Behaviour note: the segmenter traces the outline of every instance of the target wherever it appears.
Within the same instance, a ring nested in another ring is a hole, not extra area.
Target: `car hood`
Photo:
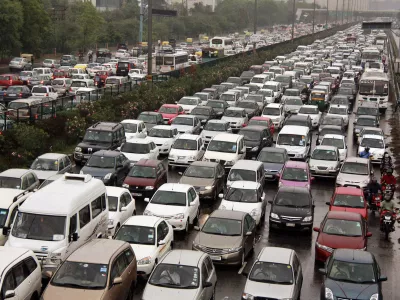
[[[163,118],[168,119],[172,119],[176,117],[178,115],[176,114],[171,114],[165,113],[161,113]]]
[[[275,299],[291,299],[293,294],[293,285],[285,285],[277,284],[265,283],[249,280],[247,280],[244,290],[244,293],[249,293],[256,297],[256,296],[261,297],[265,297]]]
[[[281,145],[277,145],[276,147],[286,149],[288,153],[293,154],[301,154],[305,152],[306,151],[306,147],[298,146]]]
[[[260,144],[260,140],[248,140],[244,139],[245,146],[248,147],[252,147],[259,146]]]
[[[190,114],[197,117],[200,121],[207,120],[211,117],[207,115],[198,115],[194,114],[196,115]]]
[[[34,172],[37,176],[40,181],[43,181],[54,175],[58,174],[58,171],[51,171],[37,170],[33,170]]]
[[[369,151],[372,156],[379,155],[383,156],[383,155],[386,150],[385,148],[370,148],[370,150]],[[365,148],[361,146],[360,145],[358,149],[358,153],[359,153],[363,152]]]
[[[130,244],[135,254],[136,258],[138,261],[148,256],[152,257],[152,258],[156,256],[157,252],[157,247],[154,245],[148,245],[134,244]]]
[[[141,298],[142,300],[165,299],[178,299],[193,300],[197,299],[196,296],[198,292],[198,289],[178,289],[162,287],[149,284],[147,284]]]
[[[300,109],[302,105],[285,105],[285,111],[298,110]]]
[[[111,144],[109,143],[94,143],[86,142],[82,142],[78,144],[77,147],[86,148],[92,148],[92,153],[93,153],[100,150],[106,150],[110,148]]]
[[[187,157],[192,156],[196,156],[198,152],[197,150],[193,150],[175,149],[171,149],[169,156],[182,156]]]
[[[109,173],[113,173],[114,171],[113,169],[109,168],[96,168],[84,166],[81,170],[82,173],[85,174],[89,174],[96,178],[102,178]]]
[[[187,125],[173,124],[172,123],[171,128],[176,128],[180,134],[181,133],[192,132],[193,130],[193,126]]]
[[[147,178],[131,177],[127,176],[129,177],[126,177],[124,183],[133,186],[154,186],[154,184],[156,180],[155,178]]]
[[[361,175],[351,174],[339,173],[339,177],[338,175],[337,181],[345,181],[351,184],[352,183],[361,183],[367,180],[369,180],[369,176],[367,175]]]
[[[132,153],[120,152],[122,153],[127,157],[129,161],[134,162],[138,162],[141,158],[145,159],[149,158],[150,154],[151,153],[140,154],[136,153]]]
[[[285,186],[300,187],[309,187],[309,182],[307,181],[295,181],[280,179],[280,183]]]
[[[152,141],[156,144],[165,144],[163,143],[168,142],[172,143],[172,138],[165,138],[155,137],[151,137],[147,136],[146,139]]]
[[[179,104],[183,109],[183,110],[187,112],[191,112],[193,108],[197,107],[195,106],[197,105],[191,105]]]
[[[204,178],[192,177],[182,176],[179,182],[179,183],[183,184],[187,184],[191,185],[195,187],[201,187],[210,186],[214,185],[215,181],[213,178]]]
[[[342,297],[356,300],[357,299],[369,299],[373,294],[378,293],[378,283],[365,284],[361,284],[346,282],[336,281],[326,278],[324,286],[332,290],[334,296],[338,297]]]
[[[310,216],[311,214],[311,209],[310,207],[306,208],[295,208],[291,207],[279,206],[274,205],[272,209],[271,208],[271,212],[278,214],[279,216],[281,215],[295,217],[303,217]]]
[[[206,137],[212,137],[217,136],[215,135],[222,133],[219,131],[213,131],[203,130],[202,132],[202,136],[204,137],[208,136]]]
[[[228,117],[224,116],[220,119],[223,121],[235,123],[243,123],[243,120],[245,119],[241,118],[233,117]]]
[[[224,249],[228,249],[233,248],[240,247],[242,243],[242,236],[228,236],[209,234],[200,231],[196,237],[194,241],[196,243],[202,246],[213,248]]]
[[[278,171],[278,172],[283,169],[284,164],[278,163],[263,163],[264,165],[264,170],[267,171]]]
[[[338,163],[337,161],[332,161],[324,160],[312,159],[312,157],[309,161],[309,166],[315,166],[332,167],[336,167]]]
[[[204,155],[204,158],[209,159],[215,159],[227,161],[235,160],[237,158],[237,154],[235,153],[231,153],[221,152],[211,151],[207,150]]]
[[[125,136],[127,140],[130,139],[134,138],[138,138],[140,137],[140,133],[126,133],[125,131]]]
[[[321,232],[317,238],[317,242],[321,244],[329,247],[335,249],[341,248],[354,249],[360,249],[364,248],[364,237],[351,237],[345,236],[331,235]]]
[[[224,206],[226,210],[237,211],[245,212],[250,213],[252,210],[257,208],[260,207],[261,203],[261,202],[250,203],[242,202],[236,202],[232,201],[222,200],[221,205],[222,206]]]
[[[42,297],[46,300],[55,299],[61,300],[78,299],[93,300],[102,299],[102,295],[104,294],[104,290],[94,290],[74,288],[67,288],[56,286],[49,284],[46,289]]]
[[[187,207],[185,206],[165,205],[158,204],[154,204],[150,202],[145,209],[150,211],[154,214],[158,216],[173,216],[180,213],[184,213]]]

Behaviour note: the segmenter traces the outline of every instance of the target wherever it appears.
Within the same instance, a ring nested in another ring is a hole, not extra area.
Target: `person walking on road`
[[[399,109],[400,103],[400,94],[397,99],[397,101],[395,107],[394,112],[397,112],[398,107]]]

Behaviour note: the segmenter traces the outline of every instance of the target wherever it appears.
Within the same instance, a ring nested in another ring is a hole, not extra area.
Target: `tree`
[[[102,16],[92,4],[91,2],[83,2],[81,3],[76,3],[77,8],[79,12],[77,16],[76,21],[79,27],[79,33],[78,37],[77,46],[81,49],[85,51],[88,47],[95,45],[99,38],[105,22]]]
[[[23,22],[23,13],[21,4],[17,1],[11,0],[0,0],[0,24],[2,24],[0,27],[0,57],[8,57],[16,54],[19,52],[21,45],[20,33],[22,28]]]

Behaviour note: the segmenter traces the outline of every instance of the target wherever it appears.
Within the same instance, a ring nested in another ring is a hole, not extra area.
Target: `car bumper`
[[[143,188],[145,187],[140,187],[136,188],[136,186],[129,186],[128,188],[132,196],[136,197],[151,198],[153,195],[155,191],[155,189],[150,190]]]
[[[181,231],[185,230],[186,226],[186,221],[188,220],[180,219],[171,219],[173,218],[166,220],[173,228],[174,231]]]
[[[154,262],[151,262],[153,263],[140,265],[138,263],[137,268],[137,275],[143,277],[148,277],[151,273],[154,267]]]
[[[169,154],[170,150],[170,146],[157,145],[157,146],[159,149],[159,153],[162,154]]]
[[[265,181],[277,181],[279,179],[278,174],[278,172],[274,173],[268,172],[266,170],[265,175]]]
[[[324,262],[329,258],[332,253],[323,249],[319,248],[320,247],[315,247],[315,260],[322,262]]]
[[[215,188],[217,187],[214,187],[214,188],[206,190],[202,190],[196,189],[196,191],[198,194],[201,200],[202,199],[212,199],[214,198]]]
[[[170,159],[168,159],[168,163],[170,166],[183,167],[187,167],[195,161],[177,161]]]
[[[350,183],[344,182],[346,183],[340,183],[336,182],[336,187],[353,187],[363,189],[361,190],[365,191],[367,190],[367,186],[366,184],[358,183]]]
[[[315,177],[328,177],[332,178],[337,177],[339,170],[310,170],[311,175]]]
[[[309,222],[295,221],[291,222],[286,220],[279,219],[281,220],[270,218],[269,219],[270,228],[273,228],[285,230],[292,230],[299,231],[308,230],[312,230],[313,222]]]
[[[242,256],[242,251],[235,252],[226,254],[217,254],[213,255],[212,253],[208,253],[194,247],[192,247],[192,250],[199,251],[209,254],[209,255],[212,260],[214,264],[225,265],[241,265],[242,261],[241,262]]]

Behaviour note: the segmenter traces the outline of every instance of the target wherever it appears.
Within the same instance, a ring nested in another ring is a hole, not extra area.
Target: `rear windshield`
[[[44,94],[48,92],[46,87],[33,87],[32,92],[33,93],[44,93]]]
[[[11,76],[0,76],[0,80],[11,80]]]

